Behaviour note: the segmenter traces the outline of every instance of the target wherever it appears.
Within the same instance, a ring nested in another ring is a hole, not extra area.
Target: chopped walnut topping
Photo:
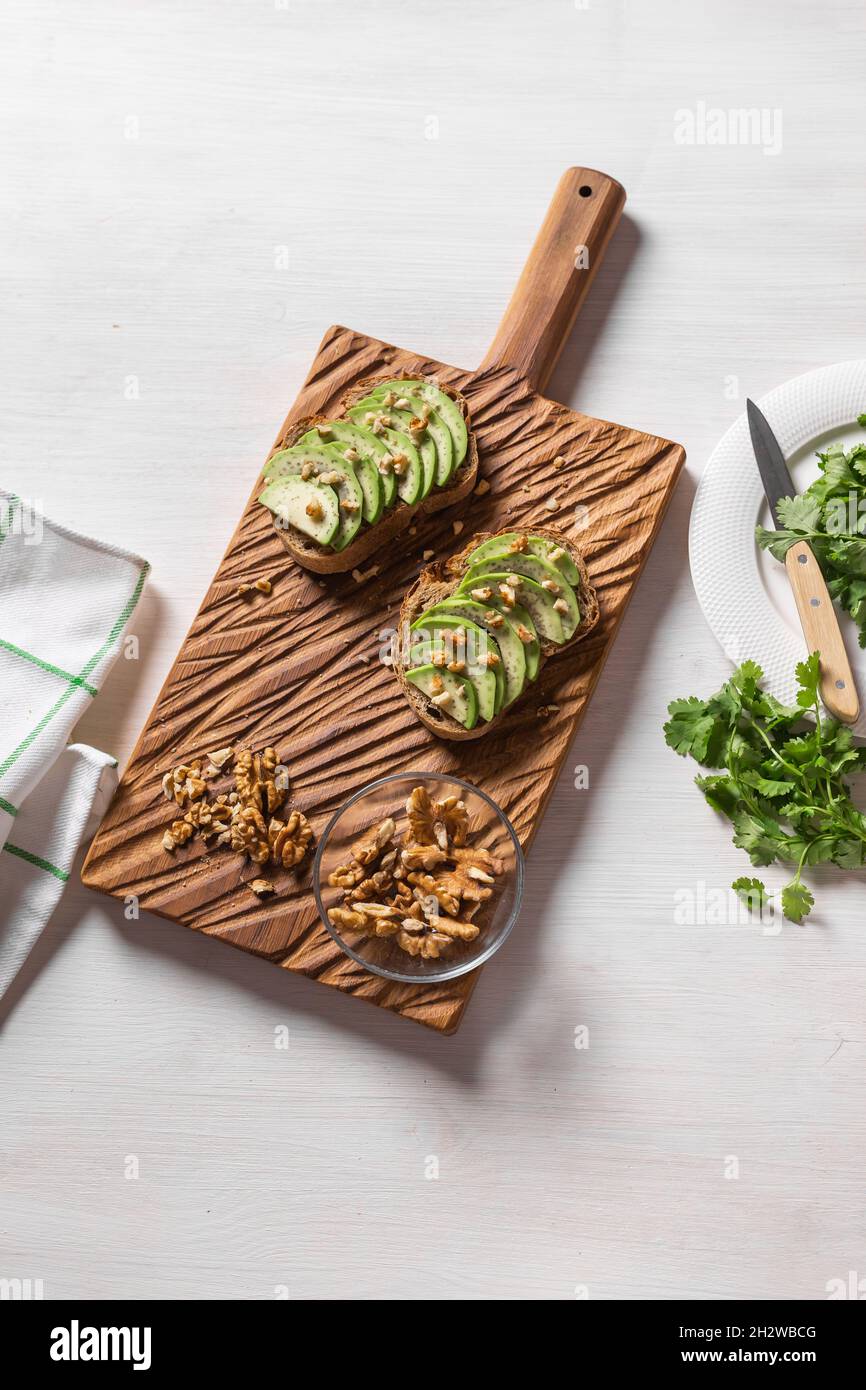
[[[422,554],[422,558],[425,562],[434,557],[435,551],[431,549],[425,549]]]
[[[316,498],[312,498],[307,503],[305,507],[305,513],[314,521],[321,520],[324,514],[323,507],[320,501]]]
[[[391,454],[386,454],[379,459],[377,466],[379,472],[383,475],[387,475],[394,471],[393,468],[394,461]]]
[[[502,614],[499,613],[495,610],[491,609],[484,612],[484,619],[488,626],[494,629],[500,629],[504,624],[505,620]]]
[[[211,764],[220,772],[234,756],[234,751],[232,747],[226,747],[207,754]]]
[[[499,653],[489,652],[485,654],[484,661],[488,668],[495,668],[501,664],[501,659]]]
[[[301,466],[300,475],[303,481],[308,481],[312,478],[317,476],[318,472],[318,465],[314,462],[310,460],[305,460]]]
[[[510,553],[525,553],[528,546],[528,538],[524,535],[518,535],[513,539],[508,548]]]
[[[402,451],[396,451],[391,454],[391,459],[393,471],[396,476],[401,477],[405,474],[409,463],[409,457]]]
[[[517,597],[516,593],[513,587],[507,583],[503,583],[498,586],[499,595],[506,606],[511,607],[515,605]]]
[[[569,614],[569,604],[563,599],[559,598],[554,602],[553,607],[556,612],[560,614]]]
[[[343,456],[346,461],[353,464],[360,460],[360,455],[354,446],[350,446],[343,451]]]
[[[442,668],[446,667],[448,660],[446,653],[443,651],[437,651],[432,654],[432,663],[435,667]]]
[[[493,595],[493,590],[491,586],[487,585],[471,590],[471,597],[478,602],[485,603],[489,602]]]
[[[555,580],[549,579],[545,579],[541,581],[541,587],[548,592],[555,595],[561,593],[561,587]]]
[[[517,632],[520,639],[524,644],[531,644],[535,639],[534,635],[523,623],[517,623]]]
[[[566,551],[561,547],[557,546],[549,552],[548,558],[552,563],[557,564],[566,556]]]
[[[333,429],[329,423],[321,423],[316,426],[317,432],[322,440],[326,441],[331,439],[333,436]]]
[[[445,708],[451,703],[453,698],[452,693],[448,690],[443,689],[441,692],[431,696],[430,703],[440,708]]]
[[[358,502],[353,498],[342,498],[339,504],[340,510],[351,515],[357,513],[360,508]]]
[[[457,674],[464,674],[466,670],[466,662],[461,659],[448,661],[447,667],[448,671]]]

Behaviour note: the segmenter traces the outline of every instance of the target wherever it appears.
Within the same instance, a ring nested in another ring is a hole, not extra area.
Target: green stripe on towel
[[[74,676],[60,668],[9,642],[4,639],[0,638],[0,647],[40,668],[47,673],[55,675],[61,678],[71,685],[79,687],[92,696],[96,696],[98,692],[96,688],[86,682],[79,676]]]
[[[54,876],[64,882],[68,881],[70,873],[54,865],[48,861],[6,841],[3,847],[5,851],[10,853]]]

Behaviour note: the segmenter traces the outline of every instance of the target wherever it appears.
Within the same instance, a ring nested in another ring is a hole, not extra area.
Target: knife
[[[845,724],[853,724],[859,716],[859,700],[835,610],[814,552],[806,541],[802,539],[791,546],[786,553],[784,562],[793,592],[803,632],[809,652],[817,650],[820,655],[822,701],[830,714]],[[780,528],[777,506],[780,499],[795,496],[795,489],[780,447],[765,417],[751,400],[747,400],[747,416],[753,449],[775,527]]]

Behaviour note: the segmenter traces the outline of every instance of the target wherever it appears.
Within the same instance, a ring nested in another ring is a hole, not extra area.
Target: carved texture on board
[[[364,563],[380,565],[379,575],[359,585],[351,575],[313,576],[294,565],[253,494],[148,721],[84,866],[84,882],[108,894],[137,894],[142,907],[444,1032],[454,1031],[480,972],[432,987],[394,984],[369,974],[340,952],[318,919],[306,865],[298,878],[288,871],[277,874],[278,896],[260,902],[244,883],[257,872],[238,856],[194,842],[170,857],[159,844],[170,813],[159,784],[165,770],[226,744],[276,747],[292,774],[292,803],[305,812],[318,834],[348,795],[379,775],[413,768],[455,772],[488,791],[510,816],[524,849],[529,845],[667,504],[685,455],[679,445],[571,411],[540,396],[507,367],[466,373],[336,326],[328,331],[288,420],[332,408],[352,383],[372,373],[437,374],[467,394],[489,493],[420,521],[417,530]],[[587,641],[547,663],[531,692],[489,738],[446,745],[416,721],[388,669],[379,660],[380,632],[395,622],[403,595],[418,573],[425,548],[440,556],[462,546],[473,531],[555,522],[568,528],[578,505],[587,509],[581,540],[600,601],[601,623]],[[270,574],[274,591],[247,604],[234,593],[239,581]],[[556,703],[560,712],[541,721],[538,708]],[[560,503],[554,518],[544,505],[552,496]],[[459,541],[452,532],[455,519],[465,522]],[[560,471],[552,466],[558,454],[568,461]]]

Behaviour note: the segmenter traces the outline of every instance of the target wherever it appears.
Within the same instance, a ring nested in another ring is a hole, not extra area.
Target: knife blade
[[[781,529],[777,511],[777,504],[780,499],[794,496],[796,491],[780,447],[766,418],[753,401],[747,398],[747,417],[753,449],[766,496],[770,506],[774,527]]]
[[[808,650],[820,652],[821,696],[826,709],[842,723],[854,724],[859,716],[859,698],[836,614],[815,554],[806,540],[796,541],[787,551],[784,561]],[[785,461],[784,455],[767,420],[753,401],[747,399],[747,419],[755,458],[776,529],[782,529],[776,507],[782,498],[793,497],[796,491]]]

